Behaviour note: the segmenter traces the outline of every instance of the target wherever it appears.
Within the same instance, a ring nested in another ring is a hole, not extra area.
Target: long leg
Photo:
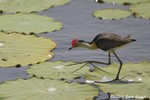
[[[104,82],[95,81],[95,83],[109,83],[117,81],[118,83],[118,81],[122,83],[127,83],[125,82],[120,80],[119,77],[123,63],[122,62],[115,52],[113,50],[112,52],[115,56],[119,62],[120,64],[119,69],[117,73],[116,78],[112,80]]]
[[[91,63],[96,63],[100,64],[109,65],[111,64],[111,54],[112,53],[108,52],[108,62],[107,63],[103,62],[95,61],[85,61]]]
[[[84,67],[85,65],[90,64],[94,67],[95,67],[100,70],[103,70],[99,68],[92,64],[92,63],[96,63],[100,64],[109,65],[111,64],[111,54],[112,53],[108,52],[108,62],[107,63],[103,62],[95,61],[91,61],[79,62],[79,64],[83,63],[87,63],[74,71],[72,72],[75,72]],[[77,63],[73,64],[70,65],[76,65]]]
[[[113,80],[119,80],[119,77],[120,73],[123,63],[122,62],[114,51],[112,51],[115,56],[119,62],[120,64],[118,72],[115,79]]]
[[[119,62],[120,64],[119,69],[117,73],[116,78],[112,80],[104,82],[102,82],[94,81],[97,83],[107,83],[116,82],[114,81],[120,82],[126,84],[128,83],[124,81],[121,81],[121,79],[119,79],[119,77],[123,63],[122,62],[115,52],[113,50],[112,52],[115,56]]]
[[[108,58],[109,62],[108,60],[108,65],[112,64],[111,63],[111,54],[112,53],[108,52]]]

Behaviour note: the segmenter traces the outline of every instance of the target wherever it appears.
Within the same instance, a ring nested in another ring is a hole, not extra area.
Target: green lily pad
[[[79,68],[83,66],[84,65],[86,64],[82,63],[84,64],[80,64],[72,65],[75,63],[73,62],[68,61],[68,62],[57,61],[55,62],[47,62],[39,64],[32,66],[31,67],[27,69],[27,74],[28,72],[30,76],[33,76],[34,75],[40,78],[41,77],[45,78],[58,79],[63,79],[61,78],[68,79],[72,79],[76,77],[84,77],[87,72],[88,72],[89,68],[90,67],[86,66],[79,70],[75,72],[72,72]]]
[[[150,0],[104,0],[104,2],[112,3],[115,4],[113,3],[120,4],[135,4],[143,2],[146,2]]]
[[[93,15],[97,18],[104,19],[121,19],[129,17],[131,14],[131,12],[127,10],[117,9],[101,9],[103,10],[98,10],[94,11]]]
[[[62,23],[58,22],[53,19],[49,17],[44,16],[36,14],[15,14],[13,15],[4,15],[0,16],[0,30],[2,30],[8,32],[16,32],[28,34],[32,33],[36,33],[36,34],[44,32],[50,32],[61,29],[62,27]]]
[[[37,37],[34,35],[25,35],[13,33],[9,34],[4,33],[0,32],[0,65],[1,67],[5,67],[14,66],[18,64],[25,66],[29,64],[34,64],[40,62],[44,62],[44,61],[49,59],[52,58],[53,55],[54,54],[49,51],[53,49],[56,47],[56,46],[55,42],[50,39],[47,39],[43,37]]]
[[[41,11],[42,11],[51,7],[59,6],[62,5],[66,4],[70,2],[70,0],[0,0],[0,8],[3,12],[10,13],[14,13],[18,12],[27,13],[38,11],[38,12]]]
[[[32,78],[33,79],[22,80],[24,79],[19,79],[15,81],[11,81],[5,82],[2,84],[0,84],[0,100],[2,97],[2,100],[71,100],[92,100],[93,97],[98,95],[98,89],[95,88],[91,86],[86,84],[82,85],[77,83],[73,83],[69,84],[61,81],[55,80],[44,79],[40,79]]]
[[[147,3],[141,3],[136,5],[132,5],[130,6],[130,10],[136,15],[134,16],[141,17],[146,19],[150,19],[150,2],[145,2]]]
[[[114,83],[110,84],[112,83],[105,84],[107,83],[100,84],[101,89],[106,93],[107,92],[111,93],[111,95],[119,95],[126,96],[126,95],[134,97],[138,95],[139,96],[146,96],[150,97],[150,67],[150,63],[148,62],[142,62],[138,63],[128,63],[123,65],[121,72],[120,78],[123,77],[122,81],[125,81],[126,83],[117,84]],[[118,70],[118,66],[119,67],[117,64],[114,64],[104,68],[102,69],[106,71],[111,73],[113,74],[109,74],[99,71],[101,70],[96,70],[95,72],[91,73],[88,74],[90,75],[86,78],[89,80],[95,80],[103,82],[108,80],[106,79],[114,79]]]

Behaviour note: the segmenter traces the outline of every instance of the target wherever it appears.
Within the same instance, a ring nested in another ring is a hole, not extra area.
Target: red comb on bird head
[[[70,50],[75,47],[77,46],[78,39],[73,39],[72,42],[72,47],[71,47],[67,50]]]
[[[75,47],[78,41],[78,39],[73,39],[72,42],[72,47]]]

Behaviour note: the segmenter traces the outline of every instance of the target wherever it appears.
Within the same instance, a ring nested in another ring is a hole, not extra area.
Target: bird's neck
[[[81,44],[81,48],[82,47],[93,50],[96,49],[97,49],[97,47],[95,43],[96,42],[91,43],[85,42]]]

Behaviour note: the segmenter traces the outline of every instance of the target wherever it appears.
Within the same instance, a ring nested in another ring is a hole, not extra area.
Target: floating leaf
[[[123,77],[122,81],[124,81],[128,83],[124,83],[118,84],[112,83],[105,84],[107,83],[100,84],[101,89],[105,92],[109,92],[113,95],[119,95],[126,96],[126,95],[130,96],[134,96],[134,97],[138,95],[139,96],[146,96],[150,97],[150,67],[150,63],[148,62],[143,62],[139,63],[128,63],[123,65],[121,72],[120,78]],[[114,79],[117,73],[119,66],[115,64],[114,64],[104,68],[102,69],[108,71],[106,72],[110,72],[113,74],[109,74],[99,71],[101,70],[96,70],[95,72],[91,73],[88,74],[90,75],[86,78],[89,80],[90,79],[100,81],[104,81],[104,79]]]
[[[73,83],[69,84],[61,81],[55,80],[44,79],[40,79],[32,78],[33,79],[24,80],[20,79],[15,81],[11,81],[5,82],[2,84],[0,84],[0,96],[2,99],[3,100],[71,100],[92,100],[93,97],[98,95],[98,89],[95,88],[91,86],[86,84],[82,85],[77,83]]]
[[[93,15],[97,18],[104,19],[120,19],[129,17],[131,14],[131,12],[127,10],[117,9],[101,9],[103,10],[98,10],[94,11]]]
[[[150,0],[103,0],[106,2],[116,4],[114,3],[119,4],[135,4],[143,2],[146,2]]]
[[[27,34],[34,33],[49,32],[50,32],[61,29],[62,28],[62,24],[59,22],[53,20],[52,18],[48,17],[35,14],[15,14],[13,15],[4,15],[0,16],[0,30],[2,30],[8,32],[18,32]]]
[[[146,2],[148,3],[141,3],[136,5],[132,5],[131,4],[130,9],[134,14],[135,12],[135,16],[140,17],[147,19],[150,19],[150,2]]]
[[[53,55],[54,54],[49,51],[53,49],[57,46],[56,45],[51,39],[47,39],[43,37],[37,37],[33,35],[25,35],[13,33],[12,34],[8,34],[0,32],[0,42],[4,44],[0,46],[0,66],[3,67],[14,66],[18,64],[25,66],[25,65],[32,64],[39,62],[42,62],[48,59],[52,58]]]
[[[70,0],[0,0],[0,8],[3,12],[12,13],[20,12],[24,13],[28,13],[36,11],[42,11],[51,7],[60,6],[58,5],[63,5],[70,2]]]
[[[83,66],[84,65],[86,64],[82,63],[84,64],[78,64],[74,65],[73,66],[74,62],[67,62],[57,61],[55,62],[47,62],[39,64],[32,66],[31,67],[27,69],[27,73],[30,73],[28,74],[32,76],[33,75],[34,75],[40,78],[41,77],[46,78],[59,79],[63,78],[68,79],[73,79],[75,77],[81,77],[79,76],[83,77],[82,76],[84,77],[87,72],[89,68],[90,67],[86,66],[83,68],[75,72],[72,72],[79,68]]]

